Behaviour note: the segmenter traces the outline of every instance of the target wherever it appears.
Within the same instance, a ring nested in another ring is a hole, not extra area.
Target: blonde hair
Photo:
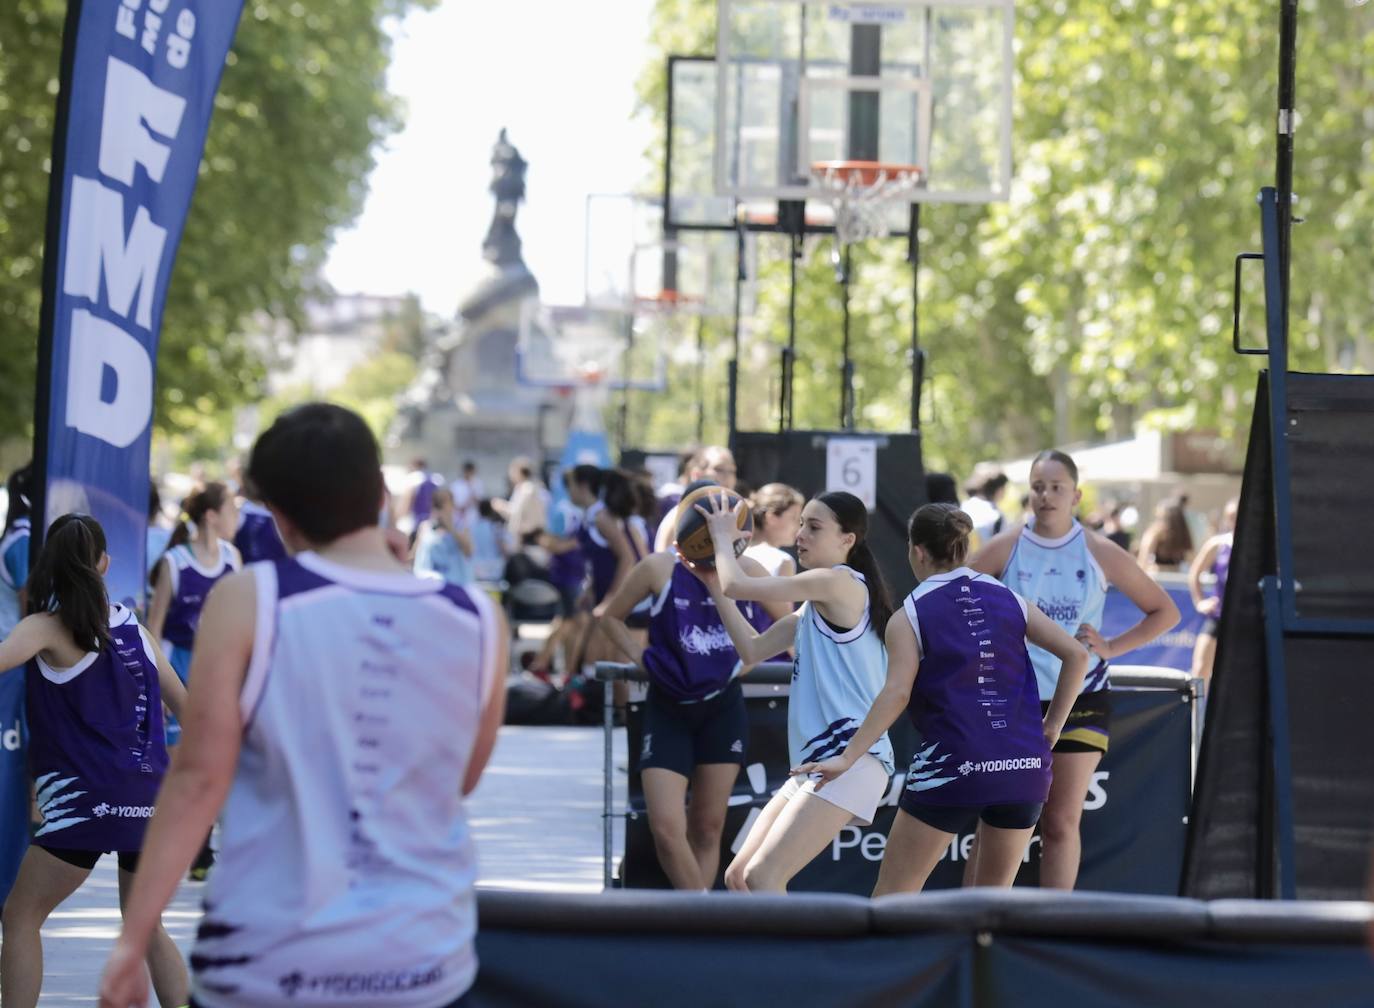
[[[801,493],[789,485],[777,482],[764,485],[750,496],[750,506],[753,513],[755,525],[761,527],[767,514],[780,515],[794,507],[802,507],[806,501]]]

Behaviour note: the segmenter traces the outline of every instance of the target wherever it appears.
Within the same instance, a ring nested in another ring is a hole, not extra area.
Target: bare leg
[[[1102,752],[1059,752],[1053,754],[1053,777],[1050,792],[1041,817],[1042,847],[1040,885],[1044,888],[1074,889],[1081,859],[1080,825],[1084,801],[1095,770],[1102,758]]]
[[[649,823],[659,862],[675,889],[698,890],[705,888],[697,861],[687,835],[686,795],[688,780],[680,774],[666,769],[653,767],[642,770],[641,776]]]
[[[748,891],[745,878],[745,869],[752,858],[762,844],[777,818],[788,803],[780,790],[765,806],[755,820],[743,844],[727,868],[724,877],[726,888],[734,891]]]
[[[740,768],[738,764],[702,764],[695,769],[691,784],[691,796],[687,811],[687,838],[697,862],[704,887],[713,887],[720,860],[720,844],[730,796]]]
[[[980,847],[984,829],[984,824],[980,820],[976,827],[973,841],[968,856],[965,860],[965,867],[961,886],[966,887],[971,887],[976,885]]]
[[[1008,887],[1012,885],[1021,866],[1034,828],[1008,829],[993,827],[980,822],[981,841],[983,849],[979,859],[973,884],[977,886]]]
[[[89,870],[70,865],[36,845],[31,845],[25,854],[13,887],[3,907],[3,942],[0,946],[0,1004],[5,1008],[35,1008],[38,1002],[43,976],[43,957],[41,939],[41,927],[53,910],[81,886],[89,874]]]
[[[1206,682],[1210,680],[1214,663],[1217,642],[1215,637],[1209,634],[1200,634],[1197,639],[1193,656],[1191,675]]]
[[[160,922],[150,938],[147,962],[158,1001],[162,1008],[180,1008],[189,1002],[189,978],[185,960]],[[134,878],[134,874],[120,869],[118,873],[120,904],[122,913]]]
[[[954,834],[938,830],[899,808],[889,835],[873,897],[903,892],[919,892],[947,849]]]
[[[850,812],[812,793],[801,791],[791,798],[771,826],[759,847],[744,869],[745,884],[750,892],[768,891],[785,892],[788,882],[834,839],[835,835],[854,817]]]

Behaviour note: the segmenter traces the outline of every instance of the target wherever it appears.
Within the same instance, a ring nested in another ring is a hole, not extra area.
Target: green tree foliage
[[[920,339],[930,356],[922,423],[929,463],[964,472],[972,462],[1050,443],[1124,434],[1139,420],[1239,434],[1248,426],[1257,362],[1230,349],[1232,258],[1237,251],[1260,248],[1256,192],[1273,181],[1278,4],[1236,5],[1214,0],[1023,0],[1018,4],[1013,195],[1008,202],[986,206],[927,205],[921,218]],[[1374,5],[1304,0],[1300,14],[1296,188],[1305,222],[1295,230],[1292,305],[1293,368],[1367,371],[1374,366],[1371,232],[1374,221]],[[905,429],[909,404],[910,274],[898,241],[859,250],[852,307],[860,428]],[[839,409],[840,314],[824,247],[800,266],[796,424],[834,427]],[[776,363],[786,319],[786,243],[775,241],[760,274],[758,304],[745,353],[741,425],[767,428],[776,423]],[[714,0],[659,0],[651,34],[662,52],[711,53],[714,45]],[[651,113],[663,117],[662,63],[657,57],[644,70],[640,96]],[[1248,341],[1263,340],[1258,268],[1244,302]],[[668,392],[646,425],[651,434],[684,409],[683,390]]]
[[[410,6],[433,6],[433,0],[248,0],[216,101],[197,188],[170,285],[158,359],[156,424],[163,433],[203,427],[205,417],[258,397],[264,365],[244,335],[244,321],[255,312],[293,318],[320,267],[332,233],[353,219],[361,208],[376,143],[399,125],[399,109],[383,87],[389,47],[384,25]],[[65,3],[60,0],[13,0],[0,6],[0,378],[10,393],[0,401],[0,432],[31,430],[35,351],[41,293],[41,264],[55,98]]]

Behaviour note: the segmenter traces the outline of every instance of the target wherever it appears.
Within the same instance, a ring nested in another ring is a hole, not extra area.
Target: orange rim
[[[914,175],[919,180],[923,175],[923,170],[917,165],[900,164],[871,161],[847,160],[813,162],[811,166],[813,177],[823,180],[832,173],[848,182],[852,181],[863,186],[874,186],[882,176],[889,181],[905,175]]]

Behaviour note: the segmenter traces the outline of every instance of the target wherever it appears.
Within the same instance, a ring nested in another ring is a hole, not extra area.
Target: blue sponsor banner
[[[3,826],[0,830],[0,904],[7,897],[28,844],[30,811],[30,780],[24,758],[28,735],[24,716],[25,696],[25,673],[22,668],[0,673],[0,822]]]
[[[50,197],[36,419],[42,526],[70,510],[91,513],[105,527],[111,561],[107,579],[112,599],[141,603],[146,581],[145,540],[155,365],[162,314],[176,251],[193,194],[218,83],[240,15],[242,0],[72,0],[68,10]]]
[[[1171,630],[1150,643],[1113,659],[1113,664],[1167,667],[1183,671],[1191,671],[1195,644],[1206,618],[1196,610],[1188,588],[1186,574],[1160,574],[1155,579],[1175,602],[1181,615],[1179,623]],[[1141,617],[1140,609],[1113,586],[1108,592],[1103,614],[1101,633],[1109,638],[1133,626]]]

